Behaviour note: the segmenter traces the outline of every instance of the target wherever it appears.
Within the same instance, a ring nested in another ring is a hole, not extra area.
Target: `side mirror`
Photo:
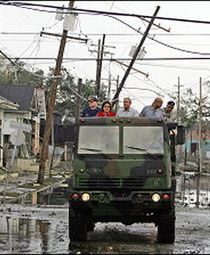
[[[183,125],[178,125],[177,129],[176,142],[177,144],[181,145],[185,143],[185,129]]]

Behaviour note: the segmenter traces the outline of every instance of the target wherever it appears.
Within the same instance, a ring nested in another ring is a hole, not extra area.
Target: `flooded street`
[[[0,253],[3,254],[57,254],[135,254],[210,254],[210,211],[205,209],[189,208],[178,206],[176,214],[177,218],[176,223],[176,240],[174,244],[156,244],[156,229],[153,224],[134,224],[130,226],[126,226],[120,223],[109,223],[107,224],[97,223],[94,232],[89,233],[87,242],[78,243],[69,243],[68,232],[68,207],[62,207],[50,208],[48,207],[28,207],[1,205],[0,227]]]
[[[54,209],[40,208],[12,207],[8,206],[3,208],[3,211],[0,217],[0,254],[10,254],[12,253],[17,254],[27,254],[58,253],[68,253],[68,226],[67,209]]]

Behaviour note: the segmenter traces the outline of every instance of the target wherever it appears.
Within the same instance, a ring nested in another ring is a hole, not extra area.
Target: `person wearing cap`
[[[149,105],[144,107],[139,115],[141,117],[152,118],[159,119],[163,119],[164,117],[164,112],[160,109],[161,105],[162,107],[163,101],[162,99],[158,97],[159,98],[155,98],[155,99],[152,104],[153,105]]]
[[[94,117],[96,116],[98,112],[102,111],[102,110],[98,105],[98,101],[99,101],[97,97],[98,96],[89,96],[88,99],[88,103],[89,105],[83,109],[81,116],[82,117]]]
[[[125,97],[123,101],[123,108],[119,108],[119,110],[117,112],[116,116],[123,117],[138,117],[139,113],[136,109],[132,108],[131,105],[132,102],[130,98],[129,97]]]
[[[161,108],[161,109],[163,113],[164,119],[167,121],[174,121],[175,119],[172,112],[175,106],[175,102],[171,100],[172,101],[168,101],[166,107]]]

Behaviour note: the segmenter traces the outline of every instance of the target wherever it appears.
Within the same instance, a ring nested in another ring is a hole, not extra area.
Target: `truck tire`
[[[74,212],[76,213],[69,213],[69,235],[70,241],[86,241],[87,237],[87,226],[85,218],[85,217],[86,216],[79,212]]]
[[[166,212],[160,214],[159,217],[158,224],[157,241],[160,243],[170,243],[170,244],[174,243],[175,239],[175,210],[174,206],[170,206],[172,207]]]

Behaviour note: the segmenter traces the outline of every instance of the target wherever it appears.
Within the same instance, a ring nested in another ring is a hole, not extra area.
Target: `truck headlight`
[[[158,193],[154,193],[152,196],[152,200],[155,202],[158,202],[160,199],[160,195]]]
[[[89,201],[90,199],[90,194],[88,193],[84,193],[81,195],[81,199],[85,202]]]

